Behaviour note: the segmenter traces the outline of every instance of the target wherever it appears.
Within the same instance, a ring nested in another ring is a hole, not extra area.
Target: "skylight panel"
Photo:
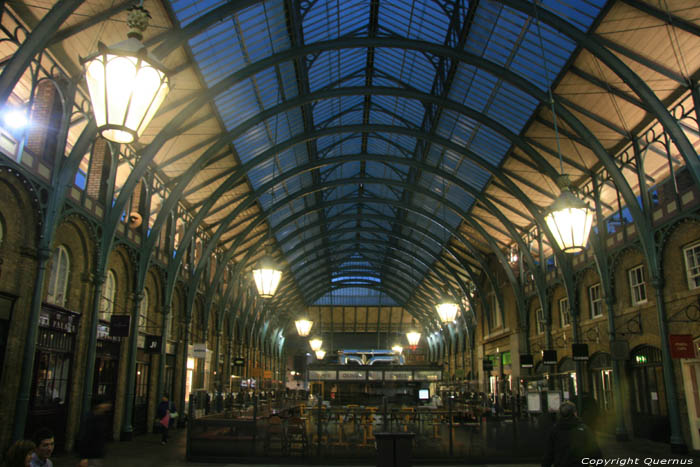
[[[366,0],[329,0],[315,2],[305,14],[302,26],[306,44],[334,39],[341,37],[353,32],[366,30],[369,23],[370,1]]]
[[[412,123],[415,127],[419,127],[424,117],[425,109],[421,102],[417,100],[390,96],[376,95],[378,96],[372,96],[372,101],[385,108],[391,110],[398,115]]]
[[[366,49],[353,49],[331,50],[321,52],[308,68],[309,85],[310,91],[316,91],[330,86],[335,83],[339,82],[344,77],[356,74],[360,76],[364,76],[364,69],[366,65]]]
[[[402,82],[406,83],[412,87],[426,93],[430,93],[435,75],[435,70],[432,64],[425,55],[417,51],[411,50],[403,50],[395,48],[377,48],[375,51],[375,68],[386,73],[391,72],[391,74],[398,77]]]
[[[450,20],[441,8],[436,8],[433,3],[424,0],[409,2],[379,2],[379,23],[383,29],[391,31],[403,37],[439,43],[443,42],[447,34],[447,30]]]
[[[175,14],[179,21],[181,26],[185,26],[194,20],[226,2],[222,0],[203,0],[199,1],[185,0],[175,0],[170,2]]]

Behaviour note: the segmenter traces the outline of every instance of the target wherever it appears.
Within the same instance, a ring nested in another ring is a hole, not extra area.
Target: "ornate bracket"
[[[669,323],[675,322],[688,323],[695,323],[700,322],[700,296],[698,296],[697,301],[686,306],[682,308],[669,317],[667,321]]]
[[[628,319],[623,323],[617,327],[616,334],[620,336],[633,335],[639,335],[643,334],[642,325],[641,314],[638,312],[633,316]]]

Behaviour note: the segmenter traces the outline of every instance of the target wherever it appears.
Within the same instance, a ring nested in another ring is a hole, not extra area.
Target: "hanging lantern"
[[[576,253],[581,252],[585,249],[591,229],[593,217],[592,211],[587,204],[577,197],[567,187],[563,187],[559,196],[550,207],[547,211],[544,218],[558,245],[563,252],[568,253]]]
[[[99,133],[106,139],[118,143],[132,143],[140,136],[155,114],[170,90],[169,80],[164,68],[155,57],[149,54],[141,40],[151,15],[142,7],[133,7],[129,10],[127,24],[130,28],[127,40],[110,47],[98,42],[98,52],[81,60]]]
[[[408,332],[407,331],[406,336],[407,340],[409,344],[409,348],[414,351],[417,347],[421,337],[421,333],[415,330],[412,330]]]
[[[323,340],[317,337],[310,340],[309,339],[309,344],[312,350],[313,351],[317,351],[322,348]]]
[[[304,337],[308,336],[313,325],[313,321],[311,321],[305,318],[302,318],[295,321],[295,325],[299,336]]]
[[[401,354],[403,351],[403,347],[398,343],[397,343],[392,346],[392,351],[398,354]]]
[[[451,322],[455,320],[459,307],[455,300],[448,296],[444,295],[440,303],[436,307],[439,316],[442,322],[445,323]]]
[[[282,271],[278,269],[276,263],[272,257],[267,254],[259,261],[257,266],[253,270],[253,275],[259,295],[263,298],[271,298],[275,293],[281,279]]]
[[[319,360],[323,360],[326,354],[326,351],[322,349],[319,349],[315,351],[316,358]]]
[[[511,247],[509,255],[509,259],[508,259],[510,264],[515,264],[517,263],[519,259],[518,250],[516,246],[512,246],[514,247]]]

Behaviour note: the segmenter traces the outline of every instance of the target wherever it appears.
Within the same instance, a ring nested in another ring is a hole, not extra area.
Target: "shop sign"
[[[557,354],[556,350],[543,350],[542,353],[543,360],[543,364],[548,365],[556,365],[557,363]]]
[[[242,357],[236,357],[235,359],[234,357],[233,364],[235,366],[243,366],[245,363],[245,359]]]
[[[162,344],[162,336],[146,335],[145,344],[145,351],[149,353],[160,353]]]
[[[40,312],[39,321],[40,326],[62,331],[69,333],[75,333],[77,330],[78,322],[80,315],[69,311],[58,309],[43,305]]]
[[[677,359],[684,358],[695,358],[695,348],[694,348],[692,335],[675,335],[671,334],[669,337],[669,342],[671,358]]]
[[[531,354],[521,354],[520,357],[520,366],[523,368],[532,368],[533,366],[533,355]]]
[[[109,331],[109,335],[113,337],[128,337],[130,330],[130,315],[112,315],[110,321]]]
[[[205,343],[195,343],[193,347],[193,354],[192,354],[194,358],[206,358],[207,349]]]
[[[589,357],[588,356],[588,344],[572,344],[572,356],[574,361],[587,361]]]
[[[623,361],[629,359],[629,343],[625,340],[615,340],[611,342],[610,346],[611,352],[611,356],[613,360]]]

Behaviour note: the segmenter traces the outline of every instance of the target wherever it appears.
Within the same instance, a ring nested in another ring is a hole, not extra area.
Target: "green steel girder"
[[[453,247],[448,244],[443,245],[437,237],[428,230],[419,227],[407,220],[402,220],[401,225],[420,233],[428,237],[441,247],[441,251],[446,250],[462,269],[466,271],[466,274],[478,288],[478,284],[475,278],[476,276],[472,270],[470,265],[463,262],[460,256],[451,251]],[[290,239],[297,237],[306,230],[314,227],[314,223],[294,231],[285,238],[277,240],[281,246]],[[374,220],[397,221],[397,219],[381,214],[362,214],[362,220]],[[462,235],[458,229],[448,229],[451,235],[456,238],[470,249],[470,244]],[[495,287],[495,281],[486,267],[485,259],[478,255],[477,260],[489,279]],[[358,215],[343,215],[334,217],[328,220],[333,221],[340,219],[356,219]],[[424,216],[429,213],[426,211],[414,211]],[[296,263],[296,259],[288,264],[290,270],[292,269],[292,265]],[[332,202],[332,206],[345,203],[342,201],[338,203]],[[471,304],[471,299],[467,293],[466,295]],[[305,239],[304,241],[312,241],[312,239]],[[447,227],[440,224],[442,228]],[[338,231],[334,229],[334,234]],[[295,271],[296,275],[300,271]],[[381,231],[383,234],[387,231]],[[476,250],[477,255],[479,250]]]
[[[363,38],[345,38],[333,41],[315,43],[301,48],[292,49],[276,54],[252,64],[228,76],[215,85],[204,91],[196,93],[192,97],[192,101],[156,136],[151,144],[145,148],[139,161],[124,186],[122,192],[130,194],[137,179],[141,176],[146,166],[154,159],[155,154],[165,141],[178,134],[179,128],[185,119],[210,99],[227,89],[234,84],[276,64],[320,51],[347,48],[357,48],[369,46],[403,48],[425,51],[439,55],[445,55],[457,60],[482,68],[505,80],[543,102],[549,101],[546,94],[524,79],[504,68],[481,57],[463,52],[458,52],[446,47],[421,41],[393,38],[375,38],[371,40]],[[118,198],[115,204],[118,208],[122,208],[126,201]]]
[[[222,192],[226,189],[226,185],[235,183],[234,176],[232,176],[216,190]],[[316,165],[308,164],[302,167],[298,167],[295,172],[301,173]],[[368,158],[381,159],[385,161],[389,158],[377,155],[367,155],[361,157]],[[205,213],[205,209],[203,207],[198,214],[198,217],[204,217]],[[404,163],[409,161],[400,158],[394,158],[396,162]],[[453,182],[458,185],[464,185],[458,179],[452,178]],[[440,171],[428,166],[424,166],[424,170]],[[466,186],[465,189],[470,190],[478,198],[476,191]],[[293,176],[293,174],[287,173],[282,175],[286,178]],[[215,203],[215,196],[211,196],[210,204]],[[266,184],[266,187],[259,189],[258,192],[265,192],[265,189],[269,187]],[[184,239],[186,240],[188,236],[186,232]],[[333,161],[336,161],[340,158],[333,158]],[[318,164],[323,164],[324,161],[319,161]],[[276,184],[281,180],[275,179]],[[442,175],[448,177],[447,173]],[[325,160],[326,165],[329,162]],[[234,203],[238,201],[239,200],[235,200]]]
[[[388,185],[407,186],[407,184],[393,180],[383,179],[363,179],[351,178],[353,179],[339,180],[328,182],[322,187],[351,183],[353,184],[363,182],[367,183],[376,182],[384,183]],[[240,238],[244,238],[248,231],[252,230],[261,220],[257,222],[251,223],[244,232],[240,234],[239,239],[230,251],[235,251]],[[442,199],[428,190],[416,187],[412,188],[428,197],[436,198],[439,202]],[[237,214],[236,210],[242,211],[247,207],[246,203],[250,203],[254,200],[249,200],[242,203],[229,215],[231,219],[235,219]],[[459,213],[459,207],[450,203],[449,207],[456,212],[466,221],[471,223],[472,221]],[[284,225],[294,220],[296,217],[289,217],[282,223],[275,227],[275,230],[279,229]],[[381,203],[397,205],[401,205],[397,200],[383,200]],[[279,201],[271,211],[277,210],[279,206],[284,204],[287,200]],[[309,189],[295,195],[295,197],[302,197],[308,194]],[[359,200],[353,199],[351,200],[337,200],[337,202],[347,203],[350,202],[356,202]],[[268,187],[262,186],[256,191],[264,193]],[[277,179],[269,182],[270,186],[280,182]],[[362,202],[371,202],[370,198],[363,198]],[[310,191],[321,189],[318,187],[311,187]],[[218,232],[224,231],[225,226],[222,226]],[[433,222],[437,222],[433,217],[432,219],[428,216]],[[305,211],[301,211],[301,215],[305,215]],[[225,259],[221,264],[227,263]],[[500,252],[496,249],[496,255]],[[478,224],[473,227],[479,228]],[[415,207],[408,208],[415,210]],[[285,174],[286,178],[290,174]],[[206,256],[208,251],[203,254]]]
[[[652,5],[636,0],[621,0],[625,3],[647,14],[689,33],[700,37],[700,28],[699,26],[676,15],[674,15],[669,11],[662,10]]]
[[[89,17],[75,25],[68,27],[62,29],[51,37],[47,47],[49,47],[102,22],[116,15],[129,8],[138,4],[138,0],[126,0]]]
[[[461,260],[452,251],[449,246],[443,246],[442,241],[428,230],[419,227],[408,221],[404,221],[402,225],[422,234],[428,237],[439,246],[441,250],[444,248],[453,256],[463,269],[469,270],[469,265],[464,265]],[[345,220],[380,220],[391,221],[396,218],[380,214],[364,214],[360,215],[356,214],[344,214],[331,217],[328,221]],[[306,231],[318,226],[319,222],[315,222],[304,226],[289,233],[286,237],[278,239],[278,243],[281,245],[290,241],[302,234]],[[350,233],[355,232],[350,228],[337,228],[333,230],[332,234],[343,233]],[[381,228],[375,228],[376,233],[381,233],[390,236],[389,232]],[[315,236],[310,238],[304,238],[303,242],[311,242],[316,240]],[[289,260],[294,257],[294,253],[288,255]],[[485,267],[487,264],[480,262],[481,266]],[[346,202],[341,200],[340,204],[346,204]],[[459,238],[464,241],[463,237],[460,234]],[[335,202],[330,200],[329,204]],[[362,198],[366,200],[372,198]],[[319,235],[328,235],[322,233]],[[444,228],[443,224],[439,225]],[[311,212],[307,210],[306,213]],[[427,213],[427,211],[422,212]]]
[[[0,106],[4,106],[7,100],[13,91],[17,83],[36,56],[47,47],[52,37],[64,21],[82,4],[84,0],[64,0],[55,4],[21,44],[18,49],[4,65],[0,77]],[[74,96],[67,96],[72,100]]]
[[[507,270],[508,272],[511,268],[507,265],[507,261],[504,257],[500,259],[503,263],[503,264],[507,266]],[[425,166],[425,170],[437,171],[440,172],[438,171],[440,170]],[[265,187],[261,187],[258,191],[265,192],[268,187],[266,185]],[[275,180],[270,182],[270,185],[275,185],[273,184],[279,183],[279,180]],[[462,183],[456,179],[452,181],[459,186]],[[349,181],[351,182],[349,183],[357,183],[358,181],[357,179],[353,179]],[[232,212],[231,217],[231,219],[235,218],[235,213]],[[397,158],[402,160],[396,162],[405,162],[403,163],[407,162],[401,158]],[[430,193],[429,192],[428,196],[434,197],[434,194]],[[283,176],[287,177],[292,176],[288,173]],[[399,183],[395,181],[387,181],[388,184],[390,182],[395,183]],[[243,210],[243,208],[242,204],[239,208],[239,209]],[[472,222],[468,219],[464,219],[468,222]],[[446,177],[448,177],[448,175],[446,174],[442,174]],[[477,225],[475,225],[475,229],[476,228],[480,227]],[[337,158],[332,159],[337,162]],[[304,169],[298,168],[296,169],[298,170],[302,170]],[[377,181],[376,179],[372,179],[371,181]],[[384,157],[383,159],[385,160],[388,158]],[[455,206],[454,210],[458,210]],[[527,249],[523,249],[523,251],[527,251]],[[225,261],[222,263],[221,264],[225,264]],[[494,214],[498,215],[497,213]],[[488,238],[488,236],[485,237]],[[369,181],[371,180],[366,180]],[[441,200],[440,198],[439,201]]]
[[[184,114],[193,110],[210,96],[215,95],[244,76],[249,75],[274,64],[288,59],[301,53],[307,53],[326,48],[359,47],[366,45],[367,40],[359,39],[345,39],[322,44],[316,44],[299,49],[294,49],[294,53],[290,55],[290,51],[273,56],[251,65],[223,80],[213,88],[201,94],[158,135],[152,144],[146,148],[140,162],[144,165],[151,159],[157,150],[169,136],[177,131],[177,126],[182,123],[176,120]],[[456,53],[461,61],[473,61],[475,65],[485,68],[508,80],[513,81],[515,85],[546,102],[546,95],[526,81],[505,69],[480,58],[461,53]],[[449,49],[431,44],[418,41],[392,39],[388,42],[378,38],[374,40],[382,41],[382,46],[404,47],[411,48],[426,48],[434,52],[450,54],[456,54]],[[122,194],[129,192],[133,188],[134,180],[127,181]],[[135,176],[139,175],[139,169],[145,170],[137,165],[131,175]],[[121,203],[118,198],[117,203],[122,206],[127,200],[123,199]]]
[[[260,2],[260,0],[227,0],[224,4],[204,14],[193,21],[183,28],[170,30],[164,32],[144,42],[148,46],[160,43],[153,51],[153,55],[159,59],[163,59],[178,47],[186,44],[189,39],[203,32],[216,23],[224,20],[242,10]]]
[[[327,286],[332,284],[332,278],[328,276],[326,271],[315,271],[298,280],[298,284],[302,288],[311,281],[321,283]],[[393,250],[404,254],[409,257],[413,252],[397,246],[387,245],[387,241],[364,239],[361,241],[365,245],[384,245]],[[443,274],[439,273],[438,277],[444,281],[444,284],[437,284],[438,286],[442,285],[450,289],[455,296],[459,296],[455,292],[447,279]],[[353,239],[334,242],[334,246],[342,247],[349,244],[356,245],[357,241]],[[417,261],[423,264],[428,270],[431,266],[428,263],[418,259]],[[410,264],[403,261],[397,258],[391,258],[395,261],[403,263],[410,268]],[[406,284],[405,287],[409,298],[412,288]],[[326,258],[322,258],[315,261],[309,261],[310,266],[314,264]],[[461,287],[463,284],[459,279],[458,286],[466,291],[466,287]],[[413,240],[411,243],[416,246],[420,247],[420,243]],[[385,263],[386,268],[392,266],[391,263]],[[402,238],[402,240],[409,242],[407,238]],[[439,295],[435,298],[439,300]],[[393,237],[399,236],[394,234]],[[425,251],[430,251],[424,248]],[[404,298],[403,302],[407,301]],[[430,280],[426,278],[423,280]],[[328,279],[327,281],[322,279]]]
[[[574,40],[578,45],[587,49],[625,82],[642,100],[650,108],[674,143],[683,157],[696,184],[700,188],[700,163],[697,153],[678,123],[671,115],[667,109],[645,82],[620,59],[601,44],[602,38],[592,36],[581,31],[566,21],[558,17],[546,9],[536,5],[526,5],[516,0],[501,0],[501,2],[516,10],[529,15],[529,9],[535,9],[540,20]],[[651,69],[661,72],[658,65],[649,64]],[[688,85],[687,80],[681,77],[681,84]]]

